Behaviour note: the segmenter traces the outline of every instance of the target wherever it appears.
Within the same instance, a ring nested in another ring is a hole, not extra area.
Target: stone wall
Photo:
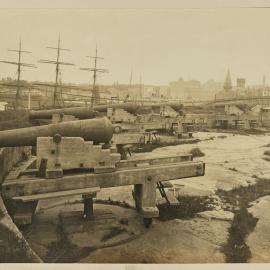
[[[26,156],[29,156],[31,153],[31,147],[9,147],[7,148],[1,148],[0,151],[0,184],[2,183],[5,177],[15,164],[19,162],[20,160]]]
[[[37,263],[42,261],[37,255],[31,248],[17,227],[13,222],[7,211],[3,201],[0,192],[0,263]],[[4,148],[0,149],[0,184],[2,183],[5,177],[15,164],[19,162],[23,158],[27,157],[31,152],[31,147],[15,147],[13,148]]]

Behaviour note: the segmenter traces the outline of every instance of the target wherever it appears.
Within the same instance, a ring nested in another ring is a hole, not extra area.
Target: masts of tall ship
[[[59,90],[59,98],[63,103],[64,104],[63,98],[62,83],[62,73],[63,72],[59,71],[59,76],[58,80],[59,84],[58,82]]]
[[[100,59],[100,60],[105,58],[101,57],[99,57],[97,52],[97,48],[96,46],[95,56],[86,56],[86,57],[94,59],[94,68],[80,68],[80,70],[84,70],[88,71],[93,72],[93,79],[92,94],[91,103],[94,104],[99,104],[100,102],[100,93],[98,88],[96,85],[96,81],[98,74],[105,73],[109,71],[107,69],[97,68],[97,60]]]
[[[62,97],[61,99],[61,94],[58,90],[59,86],[60,86],[59,82],[59,78],[60,66],[63,65],[74,66],[74,64],[72,63],[64,62],[60,61],[60,52],[63,51],[71,51],[68,49],[61,48],[60,43],[60,37],[59,35],[58,42],[58,46],[56,47],[47,47],[45,48],[53,49],[57,51],[56,61],[52,60],[42,60],[44,59],[39,60],[39,63],[52,64],[56,65],[55,83],[53,86],[54,86],[54,91],[52,97],[52,103],[53,107],[62,107],[64,104]],[[52,86],[52,85],[48,85],[48,86]],[[42,84],[45,85],[47,84]]]
[[[37,67],[33,64],[25,63],[21,62],[21,59],[22,53],[33,53],[29,51],[22,50],[21,42],[21,38],[19,42],[19,46],[18,50],[14,49],[8,49],[8,51],[17,52],[18,54],[18,62],[0,60],[1,63],[17,65],[17,80],[15,85],[13,84],[6,83],[1,85],[12,87],[16,87],[16,91],[14,107],[15,110],[20,109],[24,107],[21,99],[21,88],[25,87],[25,85],[22,85],[21,82],[21,72],[24,71],[20,68],[24,67],[28,67],[35,68]]]
[[[131,68],[131,71],[129,81],[129,87],[133,86],[132,85],[133,74],[133,70]]]
[[[140,81],[139,94],[139,98],[142,99],[143,97],[143,87],[142,80],[142,76],[140,73]]]

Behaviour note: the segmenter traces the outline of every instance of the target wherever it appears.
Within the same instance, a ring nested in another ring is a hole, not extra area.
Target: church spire
[[[225,89],[223,90],[229,91],[227,90],[232,90],[232,85],[230,73],[229,68],[228,70],[224,84],[223,88]]]

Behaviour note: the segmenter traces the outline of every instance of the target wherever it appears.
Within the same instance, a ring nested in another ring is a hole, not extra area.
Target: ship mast
[[[71,51],[68,49],[61,48],[60,43],[60,36],[59,34],[58,42],[58,46],[56,47],[47,47],[45,48],[53,49],[57,51],[56,61],[50,60],[42,60],[44,59],[39,60],[39,63],[53,64],[56,65],[55,76],[54,93],[53,91],[52,103],[53,107],[62,107],[63,105],[63,101],[61,97],[61,92],[60,94],[58,90],[59,86],[59,77],[60,67],[61,65],[65,65],[74,66],[74,64],[73,63],[63,62],[60,61],[60,51]]]
[[[80,70],[84,70],[88,71],[93,72],[93,77],[92,94],[92,98],[91,103],[94,104],[99,104],[100,102],[100,93],[98,88],[96,85],[96,80],[99,73],[105,73],[109,71],[106,69],[97,68],[97,60],[100,59],[100,60],[105,58],[98,56],[97,48],[96,46],[95,55],[96,56],[85,56],[88,58],[94,59],[94,68],[80,68]]]
[[[23,87],[21,84],[21,74],[22,70],[21,67],[28,67],[35,68],[37,67],[33,64],[23,63],[21,61],[21,57],[22,53],[33,53],[29,51],[22,50],[21,42],[21,38],[19,42],[19,46],[18,50],[14,49],[8,49],[8,51],[17,52],[18,54],[18,62],[8,61],[1,60],[0,62],[3,63],[17,65],[17,80],[16,85],[10,84],[6,84],[6,86],[12,86],[17,88],[16,92],[14,108],[16,110],[24,106],[22,105],[21,100],[21,87]]]

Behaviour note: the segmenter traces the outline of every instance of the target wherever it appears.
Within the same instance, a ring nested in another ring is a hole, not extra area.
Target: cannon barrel
[[[166,105],[171,107],[176,110],[182,109],[183,105],[178,102],[166,102],[156,103],[136,102],[129,102],[125,103],[115,103],[100,105],[95,105],[92,107],[75,107],[56,109],[41,110],[35,111],[30,111],[29,116],[30,119],[51,119],[53,114],[61,114],[72,115],[80,119],[88,119],[95,118],[99,112],[102,113],[107,112],[107,108],[120,108],[125,110],[130,113],[135,113],[141,108],[146,107],[150,107],[155,108]]]
[[[95,111],[102,112],[106,112],[107,110],[107,108],[120,108],[125,110],[130,113],[136,113],[140,108],[144,107],[148,107],[157,108],[163,106],[171,106],[173,109],[178,110],[183,108],[183,106],[181,103],[177,102],[163,102],[157,103],[135,102],[129,102],[125,103],[114,103],[110,104],[98,105],[93,106],[93,110]]]
[[[70,108],[53,109],[43,110],[39,110],[35,111],[33,110],[29,112],[29,118],[32,119],[51,119],[53,114],[61,114],[72,115],[80,119],[89,119],[94,118],[97,116],[97,112],[95,111],[90,107],[68,107]]]
[[[55,134],[59,134],[64,137],[81,137],[88,141],[93,141],[97,143],[106,143],[110,141],[112,137],[113,133],[113,127],[110,121],[106,118],[95,118],[97,119],[80,120],[57,123],[58,124],[52,124],[41,126],[23,128],[10,130],[0,131],[0,147],[30,146],[36,145],[37,137],[43,137],[54,136]]]

